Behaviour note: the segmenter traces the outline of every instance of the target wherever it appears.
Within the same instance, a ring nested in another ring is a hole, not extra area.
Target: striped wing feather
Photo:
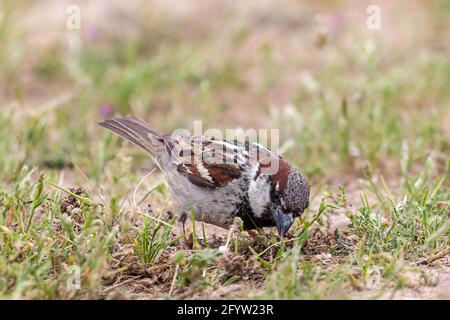
[[[265,157],[271,154],[269,150],[259,145],[247,142],[215,140],[207,137],[201,137],[175,136],[165,141],[169,147],[172,161],[177,165],[177,170],[188,178],[191,183],[199,187],[211,189],[220,187],[235,179],[240,177],[243,167],[254,163],[261,157]]]

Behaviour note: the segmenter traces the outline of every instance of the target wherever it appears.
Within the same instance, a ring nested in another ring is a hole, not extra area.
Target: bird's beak
[[[293,223],[294,219],[293,217],[293,213],[287,213],[279,206],[272,206],[272,212],[276,225],[278,233],[280,237],[284,237],[287,232],[290,228]]]

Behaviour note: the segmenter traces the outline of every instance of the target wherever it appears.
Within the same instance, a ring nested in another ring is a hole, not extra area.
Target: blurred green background
[[[439,161],[444,160],[449,148],[450,63],[449,58],[450,6],[448,1],[378,1],[381,12],[381,30],[369,30],[366,26],[368,1],[289,1],[259,1],[244,3],[236,1],[131,1],[125,4],[118,1],[33,1],[2,1],[0,11],[0,101],[2,126],[0,130],[1,173],[6,176],[21,165],[61,168],[75,161],[98,180],[101,170],[116,154],[111,142],[96,125],[101,118],[132,113],[147,120],[161,131],[169,132],[180,127],[191,128],[193,119],[202,120],[207,128],[281,128],[282,149],[287,157],[298,164],[311,179],[343,173],[361,174],[367,160],[373,167],[392,175],[401,171],[401,159],[410,159],[403,170],[414,170],[409,163],[421,164],[431,153]],[[71,15],[66,11],[69,4],[79,5],[81,17],[81,29],[70,30],[65,26]]]

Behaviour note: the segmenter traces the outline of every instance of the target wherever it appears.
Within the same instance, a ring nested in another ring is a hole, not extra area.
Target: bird
[[[110,130],[148,152],[151,158],[163,173],[170,190],[178,205],[176,215],[184,234],[186,218],[193,213],[195,219],[227,229],[231,228],[236,217],[241,218],[244,231],[265,227],[276,227],[279,237],[284,238],[295,219],[303,213],[309,204],[310,186],[302,173],[279,155],[256,142],[236,140],[223,140],[207,136],[196,136],[184,133],[160,135],[146,122],[134,116],[129,115],[121,118],[115,118],[103,121],[99,125]]]

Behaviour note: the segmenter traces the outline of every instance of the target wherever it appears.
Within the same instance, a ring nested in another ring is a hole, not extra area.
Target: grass
[[[427,3],[424,32],[413,32],[409,43],[391,42],[385,33],[369,36],[348,17],[350,27],[320,35],[322,45],[315,47],[298,35],[316,35],[311,18],[318,8],[306,8],[306,27],[272,24],[262,28],[257,18],[245,15],[239,26],[230,25],[221,33],[194,15],[197,27],[191,30],[189,16],[172,25],[167,11],[126,9],[135,14],[131,22],[119,14],[115,18],[122,31],[115,32],[107,22],[86,19],[86,30],[72,34],[84,44],[80,51],[63,44],[64,35],[36,49],[31,39],[40,36],[16,18],[25,13],[25,1],[3,1],[0,34],[0,213],[0,298],[15,299],[199,298],[312,299],[361,298],[393,298],[417,287],[439,285],[431,280],[435,270],[449,270],[445,254],[449,250],[450,92],[450,65],[447,47],[435,33],[446,35],[450,30],[446,0]],[[203,119],[203,127],[280,127],[283,156],[303,170],[312,186],[312,202],[302,217],[295,223],[286,239],[280,240],[272,230],[241,232],[238,220],[232,233],[218,234],[199,220],[192,238],[181,239],[174,234],[174,203],[162,178],[157,172],[147,175],[154,167],[144,154],[96,125],[105,117],[130,113],[150,120],[159,130],[167,132],[180,127],[190,127],[194,119]],[[325,15],[345,8],[344,4],[326,4]],[[335,217],[345,218],[345,227],[333,228]],[[210,12],[213,21],[233,20],[219,18],[221,10]],[[79,270],[79,288],[68,285]],[[292,45],[293,38],[308,47],[306,51]],[[111,4],[112,10],[125,10],[118,5]],[[409,21],[409,32],[418,27]],[[233,18],[238,8],[227,12]]]

